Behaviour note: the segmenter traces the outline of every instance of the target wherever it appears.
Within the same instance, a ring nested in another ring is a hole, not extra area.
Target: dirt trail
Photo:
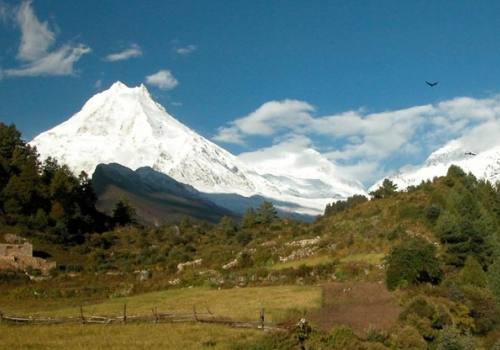
[[[378,329],[388,329],[396,321],[401,310],[393,294],[387,290],[383,284],[364,282],[352,282],[348,283],[330,283],[323,286],[323,304],[322,308],[310,313],[307,317],[314,324],[323,330],[328,331],[335,325],[345,325],[349,326],[359,335],[364,334],[370,327]]]

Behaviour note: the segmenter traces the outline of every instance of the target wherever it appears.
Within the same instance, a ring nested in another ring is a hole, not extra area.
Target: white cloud
[[[113,62],[125,60],[129,60],[128,59],[142,56],[142,51],[139,45],[135,44],[131,44],[129,47],[121,51],[110,54],[105,57],[104,60],[109,62]]]
[[[269,136],[275,134],[278,130],[287,129],[298,129],[307,125],[312,119],[310,113],[314,111],[314,107],[306,102],[294,100],[284,100],[282,101],[273,101],[267,102],[262,105],[256,110],[248,115],[237,119],[228,124],[230,126],[220,127],[217,134],[213,139],[218,141],[230,143],[241,143],[247,135],[252,135]]]
[[[21,29],[21,42],[19,47],[18,58],[27,61],[31,61],[39,59],[45,56],[48,50],[55,42],[55,34],[51,31],[47,22],[40,22],[36,16],[31,5],[31,1],[27,1],[22,3],[17,13],[16,19]]]
[[[161,70],[151,75],[146,76],[146,83],[157,87],[163,90],[170,90],[176,87],[179,83],[178,81],[172,74],[169,70]]]
[[[311,147],[322,150],[322,154],[335,164],[341,173],[347,176],[353,176],[365,182],[371,181],[401,165],[402,159],[414,159],[421,160],[438,147],[453,139],[468,135],[463,142],[470,144],[470,149],[479,151],[500,143],[500,95],[488,98],[478,99],[467,97],[456,98],[431,105],[423,105],[397,110],[372,113],[362,109],[324,116],[316,116],[314,108],[307,102],[294,100],[274,101],[267,102],[245,117],[238,118],[219,128],[214,140],[222,142],[243,144],[254,136],[268,137],[274,145],[281,144],[282,135],[292,134],[306,137],[312,141]],[[267,155],[271,154],[268,146],[265,153],[253,152],[263,162]]]
[[[32,7],[32,1],[25,1],[19,7],[16,12],[15,20],[21,31],[21,39],[18,51],[17,58],[24,63],[18,68],[11,68],[4,71],[5,75],[10,76],[33,76],[56,75],[74,75],[74,64],[84,55],[92,51],[88,46],[81,44],[66,44],[57,49],[50,51],[56,40],[56,35],[54,31],[50,29],[48,22],[41,22],[36,16]]]
[[[218,128],[218,133],[213,138],[213,140],[218,141],[224,143],[229,143],[233,144],[244,145],[245,143],[243,136],[238,130],[236,127],[222,127]]]
[[[179,47],[174,49],[175,52],[180,55],[186,56],[192,53],[197,50],[197,46],[192,44],[183,47]]]
[[[74,63],[78,61],[84,54],[91,52],[90,48],[84,45],[72,46],[66,45],[57,50],[49,53],[39,59],[28,63],[19,68],[5,70],[5,74],[9,76],[45,76],[49,75],[60,76],[74,75]]]

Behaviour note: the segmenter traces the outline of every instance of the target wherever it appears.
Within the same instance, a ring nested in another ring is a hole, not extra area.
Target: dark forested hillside
[[[68,243],[83,243],[85,233],[104,230],[107,223],[107,218],[95,209],[96,197],[87,174],[82,172],[77,178],[66,166],[58,164],[55,160],[49,159],[43,163],[39,161],[36,150],[28,145],[21,139],[21,135],[14,125],[8,126],[0,122],[0,223],[4,225],[18,226],[26,232],[37,231],[47,239],[55,242]]]

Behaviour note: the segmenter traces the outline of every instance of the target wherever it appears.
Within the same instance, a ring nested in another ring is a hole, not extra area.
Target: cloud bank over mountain
[[[252,160],[255,166],[268,164],[280,154],[277,150],[287,151],[292,149],[299,153],[312,147],[338,166],[340,172],[349,177],[354,177],[369,185],[380,177],[394,171],[394,167],[387,166],[388,163],[403,165],[420,163],[432,152],[449,141],[459,137],[463,138],[464,147],[477,151],[488,149],[497,144],[500,127],[500,96],[496,95],[491,97],[478,99],[467,97],[460,97],[436,103],[380,112],[370,112],[363,108],[330,115],[321,115],[313,105],[305,101],[293,100],[270,101],[263,104],[254,111],[245,116],[238,118],[219,128],[213,140],[224,143],[233,143],[243,145],[251,139],[258,138],[269,140],[272,145],[246,152],[241,157]]]

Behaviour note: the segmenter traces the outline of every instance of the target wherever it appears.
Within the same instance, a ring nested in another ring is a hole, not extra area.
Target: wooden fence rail
[[[266,330],[285,330],[285,328],[270,324],[265,324],[264,319],[264,312],[262,309],[258,318],[255,322],[249,321],[236,320],[226,317],[215,316],[208,308],[206,312],[199,312],[193,306],[193,313],[178,314],[174,313],[159,312],[157,308],[152,308],[152,313],[147,315],[131,315],[127,314],[127,306],[124,304],[123,314],[119,316],[91,315],[85,315],[83,307],[80,307],[78,316],[70,317],[39,317],[27,316],[29,317],[8,315],[4,314],[0,311],[0,323],[32,325],[37,324],[102,324],[116,324],[120,323],[124,324],[135,323],[189,323],[193,322],[219,324],[237,328],[250,328]]]

